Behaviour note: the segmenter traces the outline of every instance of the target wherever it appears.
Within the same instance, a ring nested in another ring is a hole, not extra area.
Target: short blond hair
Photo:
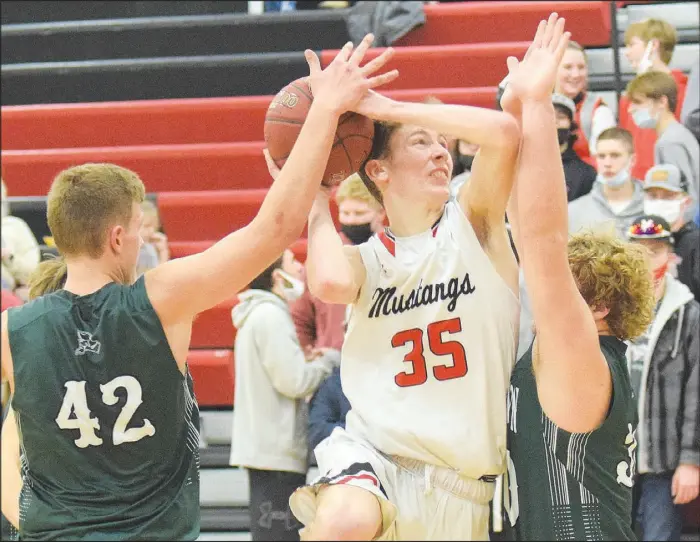
[[[655,39],[659,41],[659,57],[667,66],[670,62],[677,42],[677,33],[674,27],[664,20],[652,18],[647,19],[630,24],[625,32],[624,39],[626,46],[631,42],[632,38],[637,37],[645,43],[647,43]]]
[[[104,163],[89,163],[69,168],[61,172],[55,177],[48,195],[47,204],[47,221],[57,249],[64,256],[86,255],[96,258],[102,254],[105,238],[110,227],[117,223],[127,224],[131,220],[133,203],[141,204],[145,197],[145,189],[143,183],[136,173],[117,165]]]
[[[631,101],[640,96],[657,100],[664,96],[667,98],[669,110],[672,112],[676,110],[678,89],[675,79],[670,75],[666,73],[657,71],[649,71],[637,76],[629,82],[626,91],[628,96]]]
[[[577,234],[571,237],[568,243],[568,259],[571,270],[580,292],[587,304],[594,309],[608,309],[609,312],[605,319],[612,333],[621,340],[631,340],[643,334],[652,321],[655,301],[652,276],[649,265],[648,253],[643,246],[621,240],[612,233],[587,231]]]
[[[338,204],[347,199],[359,200],[366,203],[375,209],[380,209],[381,205],[369,191],[359,174],[355,173],[343,180],[336,191],[335,198]]]

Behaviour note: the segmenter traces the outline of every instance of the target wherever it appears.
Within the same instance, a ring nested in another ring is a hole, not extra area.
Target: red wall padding
[[[213,245],[215,241],[173,241],[169,238],[169,246],[171,258],[177,258],[187,256],[201,252]],[[290,247],[299,261],[303,263],[306,261],[307,253],[307,238],[300,238]]]
[[[2,175],[12,196],[41,196],[46,195],[56,174],[68,167],[89,162],[109,162],[131,169],[137,173],[144,182],[147,192],[202,190],[215,190],[269,187],[271,181],[262,153],[263,141],[244,143],[224,143],[127,147],[114,147],[67,149],[2,151]]]
[[[495,86],[507,75],[506,58],[513,55],[522,58],[530,42],[511,42],[509,43],[463,44],[436,46],[424,46],[396,48],[394,56],[381,71],[399,69],[400,76],[392,82],[380,88],[385,89],[429,88],[438,85],[442,87],[480,87]],[[321,53],[321,64],[325,67],[337,56],[338,50],[326,50]],[[383,48],[370,49],[365,56],[367,62],[383,52]]]
[[[609,3],[601,1],[571,2],[532,1],[524,2],[490,1],[482,2],[441,3],[425,5],[426,24],[416,28],[392,45],[397,46],[416,46],[470,43],[487,43],[531,40],[540,20],[546,19],[553,11],[566,18],[566,29],[572,32],[572,38],[585,46],[610,46],[611,21]]]
[[[193,144],[259,141],[263,139],[263,124],[266,111],[271,99],[270,96],[166,100],[72,104],[56,104],[2,107],[2,150],[129,146],[177,144]],[[399,100],[420,101],[430,93],[448,103],[463,104],[492,108],[495,103],[496,87],[458,88],[412,89],[387,92],[387,95]]]
[[[190,347],[194,349],[201,348],[233,348],[236,329],[232,323],[231,311],[238,301],[237,296],[197,315],[193,323]]]
[[[200,406],[232,406],[234,401],[234,385],[235,377],[233,352],[229,350],[191,350],[188,355],[188,366],[193,379],[195,395]]]
[[[189,192],[172,192],[158,194],[158,204],[163,229],[171,241],[204,241],[217,240],[249,223],[256,215],[267,191],[263,189],[256,190],[240,190]],[[337,205],[331,201],[331,212],[337,227]],[[301,236],[306,237],[306,228]]]

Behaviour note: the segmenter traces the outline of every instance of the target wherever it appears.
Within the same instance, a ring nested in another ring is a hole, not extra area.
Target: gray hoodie
[[[634,181],[634,192],[632,200],[622,212],[618,214],[614,212],[604,195],[602,185],[598,182],[594,183],[591,192],[571,202],[568,207],[569,227],[569,233],[573,234],[586,229],[603,229],[614,226],[619,236],[625,240],[627,230],[631,225],[634,219],[643,214],[643,204],[644,194],[641,183]]]
[[[308,363],[299,342],[287,303],[271,292],[260,290],[248,290],[239,295],[239,302],[232,311],[233,324],[238,330],[234,344],[235,367],[235,399],[230,464],[257,469],[307,473],[307,428],[308,422],[305,398],[313,393],[339,362],[339,352],[335,351]]]
[[[649,331],[649,340],[644,358],[638,402],[639,423],[637,432],[638,448],[638,473],[654,472],[658,473],[674,470],[680,463],[700,465],[700,407],[699,403],[700,371],[700,308],[687,286],[666,274],[666,290]],[[632,360],[631,349],[627,349],[628,367]]]

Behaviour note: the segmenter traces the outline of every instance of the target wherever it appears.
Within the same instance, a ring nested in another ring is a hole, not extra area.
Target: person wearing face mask
[[[670,75],[660,72],[648,72],[638,76],[628,84],[627,93],[630,98],[629,110],[636,124],[641,127],[652,128],[656,131],[657,139],[654,148],[654,163],[659,164],[675,164],[688,181],[688,191],[693,201],[686,211],[688,219],[692,219],[700,198],[700,145],[691,132],[677,120],[673,113],[677,104],[677,88],[674,80]]]
[[[671,164],[664,164],[652,167],[646,174],[644,188],[644,213],[663,217],[670,225],[670,229],[673,235],[675,253],[680,260],[677,265],[677,279],[689,287],[696,300],[700,301],[700,230],[695,222],[688,219],[685,211],[691,203],[691,199],[686,190],[687,184],[680,171],[677,167]]]
[[[648,72],[660,72],[670,75],[676,83],[677,99],[675,106],[671,109],[679,120],[689,78],[680,70],[669,67],[677,41],[677,32],[673,26],[661,19],[650,18],[628,25],[624,38],[625,46],[624,53],[632,68],[639,75]],[[654,165],[653,152],[657,136],[656,131],[650,127],[640,127],[635,123],[630,110],[630,97],[628,93],[620,98],[619,107],[619,125],[630,131],[633,135],[637,160],[632,171],[633,177],[642,179],[648,169]]]
[[[297,336],[288,305],[299,298],[305,289],[301,277],[302,266],[288,248],[280,258],[251,282],[249,289],[239,294],[239,302],[232,311],[233,324],[238,329],[235,340],[235,397],[230,464],[248,469],[250,494],[249,505],[252,540],[299,540],[298,530],[301,526],[289,510],[288,501],[294,490],[305,483],[307,468],[307,420],[306,397],[313,393],[339,362],[339,354],[335,351],[329,351],[308,362]],[[273,519],[265,522],[264,517]]]
[[[367,190],[359,176],[355,174],[345,179],[336,190],[335,199],[338,206],[338,220],[340,224],[341,237],[346,245],[357,245],[364,243],[375,233],[382,230],[385,216],[382,208]],[[308,355],[315,349],[329,348],[341,350],[344,335],[343,324],[345,317],[345,306],[324,303],[309,292],[307,287],[302,296],[291,306],[292,316],[302,347],[306,350]],[[274,179],[276,173],[274,164],[267,164]]]
[[[622,128],[613,127],[604,131],[599,135],[596,146],[597,162],[597,170],[596,181],[591,191],[587,194],[570,203],[568,208],[569,224],[569,231],[572,235],[582,229],[613,227],[619,236],[624,239],[627,230],[633,219],[643,211],[643,191],[640,183],[632,177],[631,170],[634,160],[632,135]]]
[[[574,144],[577,139],[578,128],[574,120],[576,111],[574,101],[564,95],[556,93],[551,96],[554,106],[556,123],[559,143],[567,188],[567,197],[570,202],[590,192],[596,177],[596,169],[581,159],[574,149]]]
[[[638,403],[639,424],[637,431],[637,477],[634,484],[633,521],[640,540],[681,540],[682,520],[682,505],[697,498],[700,487],[700,412],[698,408],[700,383],[700,338],[697,331],[700,326],[700,307],[688,288],[667,272],[673,255],[673,236],[668,222],[659,216],[645,214],[635,220],[628,233],[629,240],[644,245],[649,251],[654,277],[656,305],[654,318],[646,333],[631,342],[626,353],[630,378]]]

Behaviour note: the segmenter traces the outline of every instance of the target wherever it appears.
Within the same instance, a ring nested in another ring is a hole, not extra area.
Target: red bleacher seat
[[[411,89],[420,88],[428,89],[437,84],[441,87],[481,87],[496,86],[507,73],[506,60],[508,56],[522,57],[529,46],[529,42],[510,42],[503,43],[457,44],[438,46],[396,47],[394,56],[386,65],[384,70],[399,69],[400,76],[392,82],[382,87],[382,89]],[[338,50],[324,50],[321,55],[321,62],[324,68],[336,57]],[[367,62],[383,52],[383,48],[369,49],[365,57]]]
[[[159,193],[158,204],[163,229],[171,241],[202,241],[217,240],[249,223],[256,215],[267,191],[265,188],[254,190],[232,190]],[[337,206],[332,199],[331,206],[332,215],[337,226]],[[306,228],[302,236],[306,236]]]
[[[174,241],[170,240],[169,243],[171,258],[178,258],[201,252],[213,245],[215,241]],[[302,263],[306,261],[307,251],[307,238],[300,238],[290,247],[297,259]]]
[[[566,18],[566,28],[572,32],[572,37],[584,46],[602,47],[610,45],[611,25],[609,2],[597,1],[577,2],[545,1],[512,2],[504,1],[484,1],[429,4],[425,6],[426,24],[416,28],[393,44],[395,46],[420,46],[471,43],[513,42],[530,40],[539,21],[548,17],[550,13],[555,12]]]
[[[232,407],[234,400],[234,386],[235,376],[233,350],[190,350],[188,357],[188,366],[193,379],[195,395],[200,406],[217,406]]]
[[[209,348],[233,348],[236,330],[232,323],[231,311],[238,301],[237,296],[217,305],[197,315],[193,323],[190,348],[194,349]]]
[[[46,195],[56,174],[68,167],[89,162],[109,162],[132,169],[143,179],[147,192],[157,192],[173,190],[218,190],[240,188],[264,188],[270,185],[271,181],[262,152],[265,143],[261,142],[223,143],[92,148],[2,151],[2,176],[8,186],[8,191],[14,196],[41,196]]]
[[[272,96],[253,96],[249,97],[157,100],[71,104],[50,104],[2,107],[2,151],[18,150],[180,144],[195,144],[258,141],[263,139],[263,121]],[[463,104],[492,108],[495,103],[496,87],[407,89],[387,92],[394,100],[419,101],[431,94],[448,103]]]

